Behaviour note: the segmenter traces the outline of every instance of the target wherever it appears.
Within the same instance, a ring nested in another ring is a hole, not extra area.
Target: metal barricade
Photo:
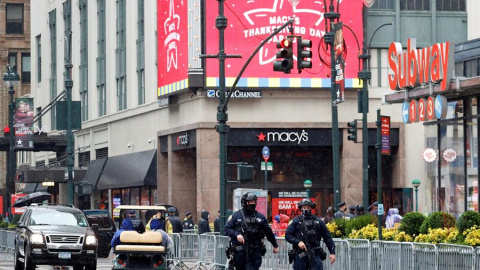
[[[477,247],[475,250],[475,268],[473,269],[477,270],[480,270],[480,247]]]
[[[371,241],[370,263],[370,269],[374,270],[381,269],[381,261],[383,250],[383,243],[382,241],[374,240],[375,241]]]
[[[226,250],[229,245],[231,239],[227,236],[215,236],[215,257],[214,263],[216,267],[216,269],[225,269],[227,266],[227,261],[228,259],[226,255]]]
[[[364,239],[346,239],[349,243],[350,265],[350,270],[359,270],[370,269],[370,256],[371,246],[369,241]]]
[[[13,231],[0,230],[0,254],[4,257],[13,257],[15,249],[14,242],[15,236],[15,232]]]
[[[216,265],[215,262],[215,256],[216,242],[215,240],[216,236],[212,234],[203,234],[199,236],[199,255],[198,260],[194,267],[190,269],[210,269]]]
[[[456,245],[448,244],[438,244],[438,269],[453,270],[473,269],[474,265],[474,251],[473,247],[469,246]]]
[[[291,267],[288,261],[288,250],[292,248],[290,244],[282,237],[278,237],[276,238],[279,248],[279,252],[276,254],[273,253],[273,246],[269,242],[265,240],[266,242],[266,253],[262,260],[262,265],[260,269],[290,269]]]
[[[332,265],[327,255],[327,259],[323,261],[323,269],[326,270],[339,270],[350,269],[350,265],[349,264],[350,260],[349,247],[349,242],[345,240],[337,239],[333,239],[335,244],[336,262]],[[329,254],[328,249],[323,241],[322,242],[322,247],[327,254]]]
[[[406,243],[389,241],[385,241],[382,243],[383,247],[381,265],[381,269],[390,270],[413,270],[414,266],[413,243]]]
[[[437,269],[437,246],[433,244],[421,243],[413,243],[414,259],[414,270],[432,270]]]
[[[196,264],[199,258],[199,234],[170,234],[174,242],[174,251],[171,251],[167,259],[169,267],[169,269],[190,269],[190,267]]]

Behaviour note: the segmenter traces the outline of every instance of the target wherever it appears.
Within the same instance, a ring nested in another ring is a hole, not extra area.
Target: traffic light
[[[297,38],[297,68],[299,73],[301,73],[303,68],[312,68],[312,62],[310,61],[312,57],[312,51],[308,49],[312,48],[312,44],[311,40],[305,40],[301,38]],[[306,59],[310,57],[310,60]]]
[[[282,49],[278,51],[277,51],[276,55],[277,61],[274,62],[273,66],[273,70],[276,71],[280,71],[286,73],[284,74],[289,74],[291,73],[291,69],[293,69],[293,39],[291,38],[286,38],[281,41],[277,41],[277,46],[276,44],[277,49]]]
[[[237,165],[237,181],[244,183],[252,180],[253,178],[253,166],[251,165]]]
[[[348,132],[349,136],[348,135],[348,140],[352,141],[356,143],[357,141],[357,120],[352,121],[347,123],[348,128]]]
[[[9,135],[10,131],[10,128],[7,126],[6,125],[3,129],[3,130],[5,136]]]

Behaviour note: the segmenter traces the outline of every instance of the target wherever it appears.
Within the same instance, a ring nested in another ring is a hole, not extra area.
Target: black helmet
[[[364,207],[362,205],[358,204],[356,207],[356,211],[359,212],[364,212]]]
[[[304,206],[311,206],[312,209],[315,208],[315,203],[311,202],[313,201],[309,199],[302,199],[298,204],[298,208],[300,209]]]
[[[248,200],[249,201],[257,201],[257,197],[254,193],[248,192],[242,196],[241,201],[241,206],[244,207],[246,206]]]

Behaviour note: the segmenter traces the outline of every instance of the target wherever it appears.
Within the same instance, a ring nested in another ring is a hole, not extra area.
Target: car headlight
[[[92,235],[88,235],[86,238],[86,245],[95,245],[97,242],[96,237]]]
[[[40,234],[32,234],[30,237],[30,239],[31,243],[36,244],[43,244],[44,242],[43,236]]]

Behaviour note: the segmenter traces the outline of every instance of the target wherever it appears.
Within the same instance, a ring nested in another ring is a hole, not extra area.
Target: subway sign
[[[416,47],[416,38],[410,38],[407,42],[407,50],[403,52],[401,43],[394,42],[390,45],[388,51],[388,64],[392,73],[388,75],[390,90],[411,89],[420,86],[421,84],[434,83],[439,84],[442,91],[448,90],[450,80],[453,74],[454,53],[450,50],[454,47],[451,42],[437,43],[429,47],[418,49]]]
[[[400,90],[409,91],[422,85],[431,84],[438,84],[441,91],[449,90],[449,83],[453,75],[454,54],[451,50],[453,46],[452,42],[438,43],[431,46],[420,49],[416,49],[416,38],[410,38],[407,42],[407,50],[404,52],[400,43],[395,42],[390,45],[388,51],[388,64],[391,72],[388,76],[388,80],[390,89],[395,91]],[[405,124],[410,123],[441,119],[446,116],[447,106],[446,96],[440,95],[406,101],[402,105],[402,119]]]

